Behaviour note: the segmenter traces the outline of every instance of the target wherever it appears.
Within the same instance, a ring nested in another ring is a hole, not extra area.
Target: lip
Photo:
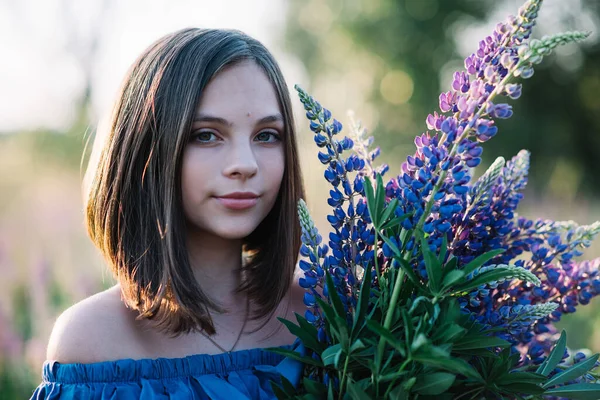
[[[236,210],[241,210],[250,208],[256,205],[260,196],[250,192],[234,192],[236,193],[231,193],[224,196],[216,197],[220,204],[229,209]]]
[[[258,198],[259,196],[258,194],[251,192],[231,192],[233,193],[226,194],[222,196],[216,196],[219,198],[244,199],[249,199]]]

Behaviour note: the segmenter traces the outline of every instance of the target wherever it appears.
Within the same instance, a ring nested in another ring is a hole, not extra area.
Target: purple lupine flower
[[[435,112],[426,118],[428,130],[415,139],[416,152],[403,163],[401,173],[385,185],[386,201],[397,200],[396,216],[411,215],[402,221],[405,243],[398,237],[389,238],[407,257],[423,280],[427,279],[422,252],[410,231],[421,228],[426,234],[426,246],[436,252],[446,239],[449,244],[447,256],[457,257],[461,266],[489,250],[502,249],[506,251],[474,272],[473,276],[501,264],[507,264],[528,251],[531,256],[504,266],[530,278],[518,284],[509,279],[483,285],[458,299],[461,308],[480,323],[503,329],[499,335],[513,344],[511,351],[521,353],[523,365],[542,362],[555,338],[556,329],[553,324],[563,313],[573,312],[578,304],[586,304],[600,289],[596,262],[576,264],[572,259],[582,253],[576,248],[589,245],[595,230],[546,221],[532,221],[515,215],[526,181],[530,154],[524,150],[507,163],[501,158],[471,187],[471,169],[481,164],[482,144],[499,132],[494,120],[512,117],[512,107],[508,104],[495,104],[496,95],[505,95],[514,100],[521,95],[521,85],[508,82],[513,77],[529,78],[533,73],[533,65],[558,44],[582,39],[586,34],[570,33],[527,43],[541,1],[531,0],[519,10],[519,15],[497,26],[493,34],[480,42],[478,50],[465,60],[466,72],[455,72],[451,90],[439,96],[440,113]],[[331,118],[331,113],[297,87],[309,119],[315,142],[322,149],[317,158],[327,166],[324,176],[333,185],[328,202],[334,212],[326,218],[334,230],[329,237],[330,256],[322,249],[315,235],[303,234],[302,255],[310,259],[300,263],[306,277],[300,282],[306,289],[307,319],[318,326],[323,319],[315,305],[319,287],[327,294],[322,279],[325,270],[329,271],[349,317],[356,302],[357,267],[366,267],[377,257],[382,270],[394,266],[393,253],[388,243],[381,243],[379,254],[373,253],[374,235],[364,197],[364,176],[375,177],[377,171],[371,165],[379,150],[367,151],[373,140],[334,139],[341,130],[341,124]],[[340,154],[351,149],[357,153],[344,159]],[[357,173],[353,180],[349,175],[353,172]]]
[[[358,267],[366,268],[373,260],[374,255],[371,247],[374,243],[374,235],[364,195],[364,175],[373,173],[372,161],[379,155],[377,149],[368,152],[369,140],[365,143],[359,135],[357,148],[368,157],[367,161],[355,153],[344,159],[341,153],[354,148],[354,141],[348,137],[339,140],[334,137],[343,130],[341,123],[331,117],[331,113],[296,85],[299,95],[311,122],[310,126],[315,135],[315,143],[324,150],[318,153],[319,160],[327,166],[324,174],[325,178],[333,187],[327,200],[334,212],[326,217],[334,230],[329,236],[330,255],[325,256],[325,264],[322,268],[327,269],[331,275],[338,293],[347,311],[348,322],[356,305],[358,288],[357,273]],[[312,313],[316,312],[316,307],[310,294],[306,299],[307,305],[313,308]],[[374,171],[381,173],[386,171],[387,165]],[[328,289],[321,283],[325,297]],[[354,180],[350,175],[355,172]]]
[[[324,291],[324,283],[325,269],[327,269],[327,260],[326,256],[329,249],[326,244],[322,244],[322,237],[318,232],[310,216],[305,202],[300,198],[298,208],[298,214],[302,231],[302,244],[300,250],[301,255],[308,258],[309,260],[300,260],[299,265],[305,275],[299,279],[299,285],[306,290],[304,298],[304,302],[307,307],[305,314],[305,318],[317,327],[324,333],[322,316],[316,304],[315,298],[320,298],[322,297],[317,288],[322,292]]]

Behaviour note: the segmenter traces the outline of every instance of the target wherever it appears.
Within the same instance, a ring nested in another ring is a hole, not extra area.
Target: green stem
[[[344,365],[343,373],[340,386],[340,390],[338,398],[338,400],[340,400],[343,398],[343,394],[347,391],[344,391],[347,378],[347,370],[349,362],[350,356],[351,355],[347,354],[346,357]]]
[[[400,270],[396,278],[393,291],[384,321],[384,328],[389,329],[391,325],[393,317],[393,313],[397,304],[400,292],[402,282],[404,278],[404,271]],[[420,218],[416,226],[415,230],[421,230],[427,217],[431,211],[435,199],[435,195],[440,189],[447,175],[447,171],[443,171],[440,175],[437,183],[433,189],[423,214]],[[498,88],[504,86],[513,75],[515,71],[521,66],[521,61],[495,88],[490,95],[487,101],[482,105],[477,113],[471,121],[475,121],[483,116],[487,103],[493,99],[498,93]],[[449,154],[449,158],[453,157],[456,153],[458,149],[458,144],[465,139],[474,125],[474,123],[468,126],[460,137],[456,141]],[[377,374],[379,373],[382,359],[385,348],[385,340],[381,337],[378,346]],[[406,253],[404,258],[407,262],[411,255]]]
[[[469,394],[474,393],[478,394],[482,389],[478,387],[475,388],[465,392],[457,397],[456,398],[455,400],[458,400],[462,398],[466,398]]]
[[[381,282],[381,276],[378,265],[378,259],[377,255],[378,247],[378,239],[379,233],[377,228],[373,230],[375,231],[374,245],[374,267],[377,275],[378,283],[379,285]]]
[[[398,377],[394,379],[390,384],[384,395],[384,398],[388,398],[387,397],[391,391],[394,386],[394,383],[400,378]],[[405,360],[405,361],[401,366],[398,371],[399,372],[403,371],[406,366],[412,361],[410,357]]]

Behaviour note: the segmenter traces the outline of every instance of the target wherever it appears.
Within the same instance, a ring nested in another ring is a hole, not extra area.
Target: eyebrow
[[[229,126],[233,126],[233,123],[228,121],[224,118],[208,115],[203,114],[199,114],[194,118],[194,122],[211,122],[223,125]],[[257,125],[268,123],[277,122],[283,122],[283,118],[281,114],[275,114],[273,115],[266,116],[257,121]]]

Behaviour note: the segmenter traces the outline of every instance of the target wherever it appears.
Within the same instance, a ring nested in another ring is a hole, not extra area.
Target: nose
[[[231,178],[242,179],[247,179],[257,174],[258,166],[256,157],[250,144],[246,143],[234,143],[231,147],[225,165],[223,172],[224,175]]]

